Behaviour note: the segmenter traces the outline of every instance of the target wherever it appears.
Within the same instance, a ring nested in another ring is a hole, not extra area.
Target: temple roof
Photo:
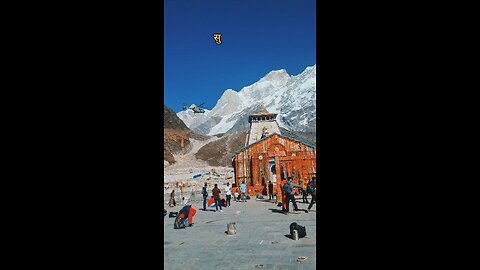
[[[316,146],[307,142],[299,140],[290,136],[283,135],[283,134],[274,133],[267,136],[251,144],[240,148],[235,151],[233,155],[232,153],[232,157],[235,156],[236,153],[240,152],[249,147],[255,144],[265,140],[275,135],[295,141],[303,144],[313,148],[316,148]]]

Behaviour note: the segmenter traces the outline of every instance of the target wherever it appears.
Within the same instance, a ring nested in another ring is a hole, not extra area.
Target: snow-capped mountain
[[[244,87],[238,92],[232,89],[227,89],[218,101],[215,107],[210,111],[206,110],[205,114],[195,114],[190,110],[177,113],[178,117],[191,129],[201,134],[208,135],[214,135],[224,133],[230,133],[236,131],[248,129],[248,116],[253,113],[257,112],[261,103],[263,103],[266,109],[270,112],[278,114],[277,121],[281,127],[292,131],[309,132],[316,132],[316,65],[306,68],[303,72],[295,76],[289,75],[285,69],[272,71],[255,83],[249,86]]]
[[[210,110],[204,109],[206,111],[203,113],[196,113],[195,114],[193,110],[187,109],[189,110],[182,111],[178,113],[177,114],[178,117],[184,122],[186,126],[193,130],[200,124],[208,120],[208,117],[210,113]],[[196,104],[192,104],[189,108],[196,106],[194,105]]]

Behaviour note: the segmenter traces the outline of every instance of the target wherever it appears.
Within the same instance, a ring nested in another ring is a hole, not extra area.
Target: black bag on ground
[[[298,232],[298,237],[301,238],[305,237],[306,235],[306,233],[305,226],[301,226],[295,222],[290,224],[290,234],[292,237],[293,240],[293,230],[297,230]]]
[[[170,212],[169,214],[169,218],[176,217],[177,217],[178,213],[179,212]]]

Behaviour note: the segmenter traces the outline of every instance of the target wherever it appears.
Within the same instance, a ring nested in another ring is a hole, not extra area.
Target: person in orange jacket
[[[281,184],[281,182],[277,184],[276,188],[276,192],[275,196],[276,198],[276,202],[275,202],[278,207],[279,205],[282,201],[282,190],[280,186]]]
[[[284,179],[282,179],[279,185],[279,191],[281,195],[282,201],[282,209],[285,214],[286,212],[286,195],[284,191],[283,190],[285,185],[287,181]]]

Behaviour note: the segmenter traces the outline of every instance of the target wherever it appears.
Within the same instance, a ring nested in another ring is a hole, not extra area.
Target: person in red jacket
[[[218,210],[218,205],[220,208],[220,212],[224,212],[222,211],[222,207],[220,195],[221,192],[217,185],[218,184],[214,184],[214,189],[212,191],[215,202],[215,207],[217,212]]]
[[[208,207],[212,207],[215,206],[215,201],[213,195],[212,195],[210,199],[208,201]]]

